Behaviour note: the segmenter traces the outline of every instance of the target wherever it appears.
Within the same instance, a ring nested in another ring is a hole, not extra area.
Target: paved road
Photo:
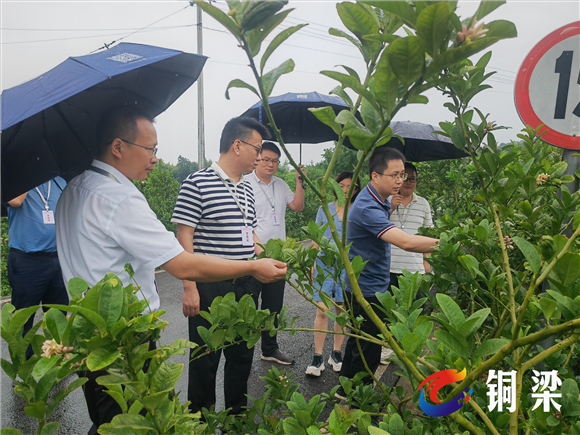
[[[313,337],[311,332],[299,332],[292,338],[286,332],[279,335],[280,349],[296,358],[293,366],[277,366],[286,369],[287,373],[293,372],[300,383],[299,391],[309,398],[324,392],[328,393],[338,382],[338,375],[328,365],[319,378],[308,377],[303,373],[311,361],[314,352]],[[182,291],[182,283],[166,273],[157,273],[157,281],[161,297],[161,307],[168,311],[163,317],[171,323],[161,335],[162,344],[168,344],[179,338],[187,338],[187,323],[181,311]],[[2,372],[0,376],[0,407],[2,428],[13,427],[19,429],[25,434],[32,434],[36,432],[35,420],[25,415],[23,409],[27,403],[13,392],[14,382]],[[59,434],[85,434],[91,425],[81,389],[77,389],[66,398],[56,409],[53,414],[53,420],[62,422]],[[297,291],[286,285],[285,304],[289,306],[288,314],[292,317],[300,316],[294,326],[312,328],[316,312],[312,305],[304,301]],[[256,398],[263,396],[264,382],[259,379],[270,369],[272,363],[260,360],[260,345],[258,344],[255,351],[252,371],[249,383],[249,395]],[[177,390],[181,390],[182,401],[186,401],[188,368],[186,356],[176,356],[173,361],[185,364],[183,375],[177,385]],[[397,382],[397,377],[393,375],[395,368],[393,363],[386,371],[379,369],[382,382],[389,386]],[[224,409],[223,388],[223,379],[218,379],[216,409]],[[328,360],[329,353],[332,349],[332,336],[328,335],[324,350],[324,360]],[[6,344],[3,340],[0,350],[2,357],[9,360]],[[331,411],[327,405],[324,413],[325,417]],[[62,381],[63,386],[77,378]],[[223,374],[223,357],[221,366],[218,372]]]

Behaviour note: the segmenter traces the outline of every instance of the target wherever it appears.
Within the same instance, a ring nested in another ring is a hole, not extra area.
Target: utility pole
[[[197,81],[198,93],[198,166],[200,170],[205,168],[205,145],[204,122],[204,105],[203,82],[203,72],[202,70]],[[197,7],[197,54],[203,55],[202,23],[202,11],[198,5]]]

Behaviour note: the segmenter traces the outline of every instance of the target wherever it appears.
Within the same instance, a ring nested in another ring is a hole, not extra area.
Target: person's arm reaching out
[[[7,204],[14,208],[16,208],[20,207],[26,198],[28,192],[24,192],[26,193],[22,194],[15,198],[10,201],[7,202]]]
[[[393,244],[406,251],[413,252],[424,253],[435,252],[434,247],[438,245],[439,240],[433,238],[417,235],[409,235],[400,229],[393,227],[380,236],[381,240]]]
[[[298,171],[296,171],[296,188],[294,200],[288,204],[289,208],[296,212],[302,212],[304,207],[304,198],[305,192],[304,194],[303,180],[300,180]],[[301,170],[304,171],[304,166],[300,165]]]
[[[194,281],[184,280],[183,285],[184,290],[183,297],[183,304],[182,306],[184,317],[193,317],[199,314],[200,303],[200,299],[196,284]],[[195,228],[181,224],[177,224],[177,239],[187,253],[193,254],[193,239]]]

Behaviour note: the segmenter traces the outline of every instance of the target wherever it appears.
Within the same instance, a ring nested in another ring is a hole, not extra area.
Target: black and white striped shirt
[[[245,260],[255,257],[254,246],[242,246],[242,226],[250,226],[255,229],[257,225],[253,191],[250,183],[242,178],[237,184],[215,163],[210,167],[199,171],[188,176],[182,183],[171,222],[182,224],[195,228],[194,239],[194,252],[234,260]],[[241,210],[232,195],[235,191],[241,208],[248,211],[245,221]]]

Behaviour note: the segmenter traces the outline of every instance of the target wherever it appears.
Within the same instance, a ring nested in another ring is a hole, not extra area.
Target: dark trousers
[[[12,288],[12,303],[17,310],[40,304],[57,304],[68,305],[69,297],[63,280],[62,273],[58,259],[54,253],[25,253],[21,251],[10,249],[7,262],[7,271],[9,282]],[[31,316],[24,326],[23,336],[33,327],[34,316]],[[26,353],[27,360],[33,355],[33,347],[29,346]],[[43,307],[44,312],[49,309]]]
[[[362,357],[354,337],[348,337],[340,376],[351,378],[359,372],[366,372]],[[354,317],[362,316],[364,320],[360,328],[365,332],[376,337],[380,332],[378,328],[368,317],[365,311],[356,300],[351,292],[345,292],[345,300],[348,308],[352,308]],[[381,351],[381,346],[361,339],[359,342],[365,360],[370,370],[374,373],[379,366]],[[365,297],[369,304],[380,304],[376,297]],[[372,383],[372,378],[369,375],[362,380],[366,384]],[[384,321],[384,314],[378,310],[375,310],[378,316]]]
[[[271,313],[279,314],[283,306],[283,302],[285,285],[285,279],[267,284],[262,284],[261,301],[260,309],[263,310],[269,309]],[[263,332],[261,338],[261,344],[262,354],[266,356],[272,355],[279,347],[277,341],[277,335],[271,337],[268,332]],[[277,326],[277,318],[274,325]]]
[[[96,378],[109,374],[106,370],[95,371],[79,372],[79,377],[86,377],[89,379],[83,387],[83,390],[90,418],[93,424],[87,435],[97,435],[99,426],[106,423],[110,423],[116,415],[122,414],[122,410],[115,400],[110,395],[105,392],[106,388],[96,382]],[[149,351],[156,349],[156,342],[149,341]],[[143,370],[147,372],[151,360],[147,360],[144,365]],[[140,412],[144,417],[148,411],[144,409]]]
[[[247,382],[250,374],[254,349],[248,349],[246,342],[226,347],[223,351],[226,359],[224,371],[224,382],[225,408],[231,408],[231,413],[236,414],[241,413],[247,404]],[[209,409],[216,401],[216,376],[222,350],[218,350],[189,361],[189,371],[188,400],[192,403],[188,406],[192,412],[197,412],[204,408]],[[262,284],[252,277],[248,277],[243,282],[234,284],[230,281],[223,281],[212,283],[197,283],[197,287],[200,297],[200,310],[208,311],[215,297],[222,296],[232,292],[236,294],[236,300],[240,300],[245,294],[251,294],[257,306],[257,300]],[[209,329],[211,325],[200,315],[188,318],[189,332],[189,340],[202,346],[206,345],[198,333],[197,328],[203,326]],[[193,357],[192,351],[189,357]]]

